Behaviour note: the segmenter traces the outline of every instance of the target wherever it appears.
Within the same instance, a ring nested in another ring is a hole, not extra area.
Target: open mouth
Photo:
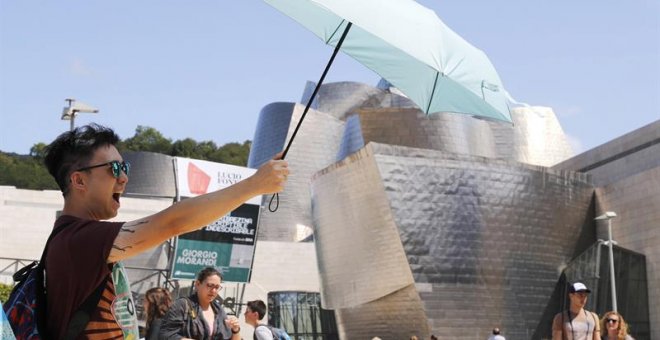
[[[117,202],[118,204],[120,200],[121,193],[113,193],[112,198],[113,196],[113,200]]]

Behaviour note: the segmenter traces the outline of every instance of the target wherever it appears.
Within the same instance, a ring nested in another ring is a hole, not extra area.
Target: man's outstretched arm
[[[226,188],[179,202],[153,215],[124,224],[116,237],[111,251],[107,259],[108,263],[116,262],[136,255],[163,242],[172,237],[198,229],[216,220],[230,212],[254,196],[279,192],[283,190],[289,172],[287,162],[282,160],[271,160],[263,165],[256,173],[246,179]]]

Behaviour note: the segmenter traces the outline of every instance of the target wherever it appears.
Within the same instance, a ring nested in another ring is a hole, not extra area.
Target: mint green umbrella
[[[269,4],[306,27],[329,45],[337,47],[340,37],[349,23],[353,24],[341,46],[341,50],[377,73],[404,93],[428,114],[439,112],[450,112],[467,114],[511,122],[510,115],[501,81],[492,64],[484,53],[467,42],[445,25],[433,11],[410,0],[264,0]]]
[[[504,89],[500,79],[486,55],[480,50],[468,43],[444,24],[435,13],[412,0],[264,0],[269,4],[301,24],[335,49],[284,152],[286,154],[335,56],[340,49],[378,74],[401,91],[426,113],[448,112],[465,114],[512,123]]]

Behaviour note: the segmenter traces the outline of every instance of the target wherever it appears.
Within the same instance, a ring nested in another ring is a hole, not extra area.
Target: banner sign
[[[170,275],[172,279],[196,279],[196,275],[202,268],[210,266],[215,267],[223,273],[223,281],[240,282],[249,282],[251,273],[261,200],[261,196],[256,196],[228,214],[199,230],[178,236]],[[181,199],[192,197],[224,188],[252,175],[257,170],[237,166],[184,158],[175,158],[177,173],[177,185]]]

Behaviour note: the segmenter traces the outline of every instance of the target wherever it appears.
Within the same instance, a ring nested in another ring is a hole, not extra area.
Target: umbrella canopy
[[[353,23],[340,48],[344,52],[374,71],[404,93],[428,114],[439,112],[453,112],[512,122],[503,85],[492,64],[484,53],[467,42],[445,25],[434,12],[410,0],[264,0],[269,4],[306,27],[329,45],[336,46],[347,25]]]

